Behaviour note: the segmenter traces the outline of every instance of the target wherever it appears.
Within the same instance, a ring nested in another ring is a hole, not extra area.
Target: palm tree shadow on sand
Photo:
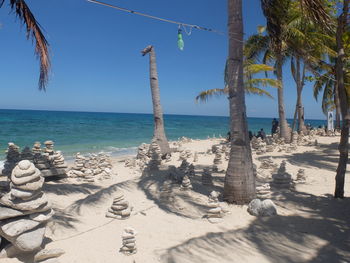
[[[208,208],[206,204],[211,191],[216,191],[221,192],[223,185],[223,178],[213,174],[213,178],[214,186],[203,186],[201,182],[201,172],[205,167],[210,168],[210,166],[195,165],[195,175],[189,177],[193,188],[190,190],[182,190],[180,182],[175,182],[169,175],[171,170],[167,167],[161,167],[161,169],[156,171],[151,171],[147,169],[144,170],[137,186],[145,193],[147,198],[155,202],[156,205],[165,212],[174,214],[185,218],[198,219],[202,218],[206,213]]]
[[[248,261],[281,263],[286,262],[300,263],[307,262],[313,263],[324,262],[344,263],[350,261],[350,226],[348,222],[350,215],[350,199],[338,200],[334,199],[330,196],[320,197],[301,192],[282,192],[286,200],[299,207],[295,214],[287,216],[279,216],[263,218],[256,218],[247,228],[209,234],[199,237],[190,239],[183,243],[163,251],[158,251],[162,262],[172,263],[179,262],[185,263],[222,262],[241,262]]]

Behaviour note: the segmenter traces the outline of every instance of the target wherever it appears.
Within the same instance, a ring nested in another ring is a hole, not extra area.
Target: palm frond
[[[254,86],[255,87],[259,86],[268,87],[280,88],[281,87],[281,83],[277,79],[263,78],[251,78],[253,79],[246,80],[245,83],[245,87],[249,88],[250,87]]]
[[[324,3],[322,0],[300,0],[300,5],[301,3],[302,10],[305,10],[308,17],[311,18],[314,23],[321,24],[324,28],[329,30],[333,30],[332,25],[333,25],[333,21],[331,18],[330,14],[326,11]]]
[[[10,0],[10,6],[18,18],[26,25],[26,29],[27,37],[35,40],[35,55],[39,58],[40,62],[39,90],[45,90],[48,82],[48,78],[50,67],[50,60],[49,56],[48,43],[46,39],[41,30],[41,26],[36,20],[34,16],[27,5],[24,0]]]
[[[202,102],[204,103],[208,101],[208,99],[209,99],[215,96],[215,97],[219,97],[225,94],[228,94],[228,90],[227,86],[223,89],[212,89],[204,91],[201,92],[196,98],[196,102]]]
[[[269,92],[263,89],[257,87],[247,86],[246,87],[245,91],[247,95],[248,94],[252,94],[262,96],[266,96],[272,99],[273,97]]]
[[[274,69],[273,67],[265,64],[248,64],[250,65],[245,65],[244,70],[246,75],[247,74],[256,74],[262,72],[269,71],[273,71]]]

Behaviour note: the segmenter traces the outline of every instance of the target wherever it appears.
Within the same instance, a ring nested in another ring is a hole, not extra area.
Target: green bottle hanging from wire
[[[182,34],[182,30],[180,29],[178,29],[178,42],[177,40],[178,47],[182,52],[184,48],[184,43]]]

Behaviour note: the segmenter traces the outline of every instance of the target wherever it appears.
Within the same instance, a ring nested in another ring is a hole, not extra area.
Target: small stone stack
[[[150,159],[148,155],[149,149],[149,145],[142,143],[138,148],[136,159],[136,164],[139,166],[140,170],[143,170],[146,165],[148,164],[149,160]]]
[[[67,169],[68,167],[61,152],[62,151],[54,151],[54,142],[50,140],[49,140],[44,143],[45,145],[42,156],[36,155],[34,157],[34,162],[35,166],[39,169],[44,177],[51,177],[51,176],[63,178],[63,177],[67,177]],[[35,146],[36,147],[39,145]]]
[[[116,198],[114,198],[111,208],[109,208],[107,214],[106,212],[106,217],[108,217],[118,219],[125,219],[129,218],[131,213],[132,207],[129,206],[129,202],[124,199],[124,197],[123,193],[119,193]]]
[[[7,153],[6,157],[6,161],[4,165],[4,169],[2,171],[2,175],[9,177],[10,176],[13,169],[20,160],[21,159],[20,156],[19,147],[13,143],[11,142],[9,143],[8,144],[8,148],[6,153]]]
[[[68,173],[69,176],[74,178],[75,177],[81,178],[87,182],[93,182],[97,179],[101,180],[110,178],[112,174],[112,165],[109,156],[103,153],[96,154],[92,154],[88,156],[84,156],[79,153],[76,153],[74,165]]]
[[[218,192],[214,191],[212,191],[209,196],[208,204],[208,208],[209,208],[206,216],[209,222],[212,223],[217,223],[222,222],[223,214],[222,207],[221,209],[220,204],[218,200],[219,194]]]
[[[159,145],[154,141],[153,141],[150,146],[149,150],[149,154],[148,155],[150,156],[149,167],[150,170],[158,170],[160,165],[161,165],[161,150]]]
[[[44,150],[43,152],[49,155],[53,155],[54,153],[54,142],[50,140],[44,142],[45,146]]]
[[[272,158],[273,157],[270,157],[267,159],[262,160],[262,162],[260,166],[260,169],[273,169],[273,170],[277,169],[277,164],[275,164]]]
[[[184,150],[180,152],[179,159],[180,161],[187,160],[192,157],[192,154],[190,150]]]
[[[35,142],[33,146],[32,151],[34,155],[39,154],[41,154],[42,153],[41,144],[40,142]]]
[[[209,169],[210,168],[205,168],[203,169],[202,178],[202,185],[208,186],[212,186],[213,184],[213,180],[212,175]]]
[[[122,245],[123,245],[119,252],[121,252],[127,255],[131,255],[136,253],[137,252],[136,243],[136,236],[137,232],[132,228],[130,227],[128,227],[124,229],[124,233],[122,235]]]
[[[258,198],[263,199],[267,199],[271,198],[271,191],[270,184],[268,183],[266,183],[256,187],[256,194]]]
[[[190,190],[192,189],[192,185],[190,180],[188,176],[186,175],[185,175],[182,180],[181,189],[182,190]]]
[[[11,175],[10,192],[1,197],[0,202],[0,237],[4,238],[21,251],[32,252],[40,249],[43,241],[47,222],[53,216],[53,211],[50,204],[45,195],[41,190],[45,179],[42,177],[40,172],[32,163],[27,160],[23,160],[18,163],[13,170]]]
[[[280,188],[288,189],[291,188],[292,184],[292,178],[290,174],[286,172],[286,162],[284,161],[283,160],[277,173],[272,176],[273,180],[271,184],[273,187]]]
[[[305,171],[304,169],[299,169],[297,174],[296,177],[297,182],[301,183],[305,183],[306,182],[306,178]]]

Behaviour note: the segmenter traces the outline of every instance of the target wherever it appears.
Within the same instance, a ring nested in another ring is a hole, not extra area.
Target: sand
[[[171,162],[162,166],[160,171],[142,175],[124,166],[123,158],[113,158],[113,171],[118,174],[110,179],[93,183],[84,183],[73,178],[68,178],[59,182],[47,182],[43,189],[51,200],[56,213],[47,230],[47,248],[60,248],[67,252],[58,259],[66,263],[105,263],[126,262],[147,263],[158,262],[179,263],[254,262],[258,263],[273,262],[350,262],[350,180],[346,178],[346,199],[336,201],[333,197],[335,172],[338,158],[337,145],[340,137],[318,137],[319,147],[300,146],[297,151],[289,154],[278,152],[268,153],[258,156],[253,153],[254,163],[259,167],[262,159],[272,156],[276,163],[287,160],[287,171],[295,177],[299,168],[305,169],[307,180],[305,184],[297,184],[294,191],[273,192],[272,199],[277,206],[278,216],[262,218],[251,216],[247,211],[247,206],[228,205],[222,202],[222,206],[226,211],[223,222],[216,224],[210,224],[205,217],[207,196],[213,190],[222,191],[224,172],[214,174],[214,186],[201,186],[201,177],[202,169],[211,165],[215,156],[203,154],[214,144],[220,143],[219,139],[198,140],[183,144],[183,148],[199,152],[199,159],[196,164],[196,175],[192,180],[193,190],[188,192],[180,190],[178,185],[170,184],[171,193],[165,190],[167,165],[179,166],[178,153],[174,154]],[[132,216],[127,221],[105,218],[105,214],[118,190],[122,192],[133,207]],[[121,234],[126,226],[133,227],[138,233],[136,237],[137,253],[128,257],[118,251],[122,245]],[[1,263],[23,262],[30,263],[30,258],[0,259]],[[221,168],[228,166],[226,161]]]

